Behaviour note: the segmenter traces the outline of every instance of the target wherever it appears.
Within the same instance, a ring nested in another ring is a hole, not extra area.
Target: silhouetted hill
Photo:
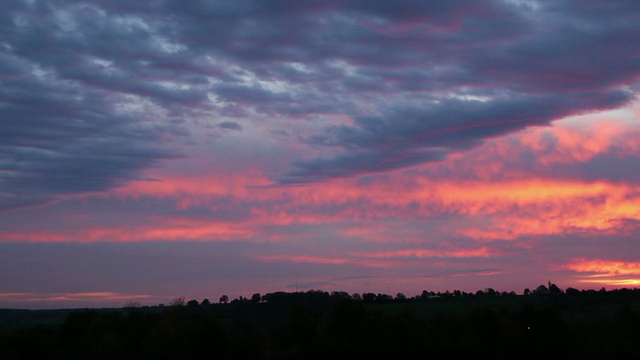
[[[582,291],[541,286],[525,295],[496,292],[490,289],[473,293],[455,292],[435,293],[425,291],[421,295],[409,298],[403,295],[330,293],[319,291],[289,293],[281,292],[267,294],[217,303],[177,300],[171,306],[106,309],[29,311],[25,310],[0,310],[0,359],[23,359],[37,357],[52,359],[177,359],[185,358],[260,359],[294,359],[344,355],[349,358],[456,358],[478,356],[503,359],[562,358],[588,358],[636,357],[640,356],[640,290]]]

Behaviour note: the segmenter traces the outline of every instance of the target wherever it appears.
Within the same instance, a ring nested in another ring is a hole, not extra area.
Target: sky
[[[378,0],[264,1],[9,0],[0,2],[0,308],[52,308],[166,304],[176,297],[217,301],[221,295],[250,297],[254,293],[315,290],[417,295],[424,291],[522,291],[551,281],[564,289],[636,288],[640,282],[640,4],[635,0],[605,1],[586,0],[388,1]]]

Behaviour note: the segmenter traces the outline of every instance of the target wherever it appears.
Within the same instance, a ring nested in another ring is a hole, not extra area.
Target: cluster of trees
[[[601,358],[640,356],[640,290],[590,291],[558,291],[546,285],[546,291],[539,287],[526,296],[493,292],[488,289],[478,293],[439,293],[424,292],[419,296],[413,297],[366,294],[355,296],[342,292],[309,291],[292,293],[278,292],[214,304],[208,301],[177,299],[170,306],[70,311],[61,325],[31,326],[9,331],[0,329],[0,359],[26,359],[42,357],[49,359],[172,359],[180,358],[265,359],[297,359],[305,357],[342,356],[349,358],[415,357],[430,358],[477,356],[496,358]]]
[[[466,292],[458,290],[441,292],[423,290],[421,294],[412,297],[408,297],[402,293],[398,293],[394,296],[382,293],[356,293],[352,294],[342,291],[338,291],[328,292],[316,290],[310,290],[306,294],[314,294],[325,298],[344,299],[349,299],[371,303],[376,302],[380,303],[397,302],[412,302],[439,299],[445,300],[455,298],[463,298],[468,299],[490,297],[514,297],[518,296],[515,291],[505,292],[496,291],[492,287],[474,292]],[[606,294],[607,290],[603,288],[596,292],[595,290],[580,290],[570,287],[563,291],[555,284],[549,282],[548,286],[540,285],[533,290],[526,287],[521,295],[528,296],[558,296],[562,295],[573,296],[589,296],[595,294]],[[249,301],[254,303],[263,302],[283,296],[290,296],[291,293],[283,292],[277,292],[264,295],[256,293],[249,298],[241,297],[231,300],[228,295],[222,295],[219,299],[219,304],[225,304],[243,302]],[[213,305],[209,299],[205,299],[200,303],[194,299],[186,301],[184,297],[180,297],[173,300],[169,305],[204,306]],[[627,292],[630,289],[611,290],[609,293]]]

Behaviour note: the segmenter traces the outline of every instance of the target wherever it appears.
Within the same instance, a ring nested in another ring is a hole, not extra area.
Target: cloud
[[[77,1],[51,3],[20,1],[0,5],[0,69],[2,88],[0,92],[1,144],[0,182],[2,209],[35,205],[75,194],[104,191],[134,181],[140,172],[183,153],[175,144],[210,124],[212,118],[224,118],[218,125],[232,131],[227,125],[253,121],[261,127],[275,120],[288,123],[292,134],[303,127],[297,120],[315,121],[315,130],[298,136],[309,151],[300,152],[287,171],[272,176],[280,184],[307,183],[401,169],[444,159],[453,152],[478,146],[485,140],[574,114],[619,107],[634,97],[628,90],[637,84],[640,73],[636,66],[640,53],[632,40],[640,35],[639,19],[630,2],[588,4],[575,1],[529,4],[506,1],[402,2],[338,1],[268,4],[251,0],[229,3],[222,1],[196,2],[162,1],[131,4],[127,1]],[[170,122],[174,118],[187,119],[182,125]]]
[[[635,262],[595,259],[574,259],[568,264],[564,265],[565,268],[579,273],[591,274],[592,275],[581,276],[581,282],[586,283],[620,286],[636,286],[640,284],[640,263]]]
[[[253,186],[269,183],[267,166],[272,155],[265,152],[252,156],[251,166],[221,170],[228,153],[209,156],[211,162],[175,163],[183,173],[179,175],[171,168],[155,169],[144,175],[164,181],[128,183],[104,198],[85,199],[50,208],[58,217],[50,217],[45,209],[32,213],[40,220],[37,228],[20,227],[20,213],[2,217],[2,238],[6,241],[149,241],[157,240],[242,241],[254,238],[260,241],[290,241],[303,239],[326,242],[330,238],[381,243],[404,241],[420,243],[460,237],[470,239],[474,242],[511,241],[516,243],[526,237],[592,234],[607,237],[617,234],[633,234],[636,230],[640,215],[636,206],[640,184],[634,171],[640,149],[637,138],[638,126],[630,120],[637,110],[637,103],[628,108],[567,118],[551,126],[537,127],[489,140],[474,149],[457,152],[442,161],[423,164],[410,171],[387,171],[382,175],[351,178],[331,173],[334,177],[306,186]],[[100,209],[100,219],[90,224],[78,223],[76,214],[83,207]],[[316,175],[330,170],[312,169]],[[345,165],[346,175],[352,169]]]
[[[0,116],[5,120],[0,123],[0,151],[4,160],[0,164],[0,209],[37,204],[51,200],[60,195],[106,190],[138,178],[139,170],[149,167],[162,159],[177,158],[179,153],[158,143],[163,133],[174,132],[175,126],[161,125],[145,126],[130,116],[118,114],[100,93],[55,80],[47,81],[35,79],[33,74],[24,74],[27,80],[8,81],[11,85],[0,91]]]
[[[510,133],[531,126],[545,124],[569,115],[620,107],[635,97],[624,89],[637,83],[640,74],[628,56],[611,59],[604,48],[636,58],[640,55],[628,40],[640,31],[633,23],[637,16],[629,13],[621,14],[624,19],[620,24],[614,14],[625,11],[626,3],[619,7],[598,5],[607,16],[596,18],[589,7],[576,4],[578,11],[565,12],[570,5],[557,6],[541,4],[535,8],[502,7],[516,16],[518,26],[497,23],[494,31],[485,33],[480,46],[472,41],[477,41],[471,28],[466,26],[492,10],[493,3],[477,13],[465,13],[465,17],[454,12],[452,21],[460,26],[442,29],[442,34],[450,37],[444,47],[438,47],[439,58],[417,64],[407,64],[399,60],[380,68],[367,67],[367,62],[356,62],[355,74],[345,80],[373,98],[381,94],[387,95],[379,106],[374,106],[374,115],[353,114],[353,124],[326,127],[325,132],[306,138],[309,144],[342,148],[336,157],[301,159],[293,164],[295,168],[277,180],[283,183],[320,181],[333,176],[350,176],[379,171],[385,166],[375,167],[376,163],[395,164],[386,169],[402,168],[429,161],[439,160],[452,151],[476,146],[488,138]],[[416,60],[429,58],[435,55],[429,47],[391,51],[409,56]],[[436,149],[443,153],[438,157],[423,157],[424,149]],[[385,27],[400,29],[403,19],[386,22]],[[392,47],[412,38],[404,33]],[[406,98],[422,105],[409,104]],[[372,151],[386,156],[371,156]],[[459,52],[464,45],[464,58]],[[438,63],[438,71],[430,67]],[[406,99],[396,98],[401,93]],[[432,38],[426,37],[427,45]],[[400,157],[403,161],[393,162]]]
[[[110,36],[103,45],[139,48],[139,44],[132,43],[140,35],[134,27],[117,28],[117,20],[112,20],[89,8],[76,8],[77,13],[60,13],[42,3],[16,4],[3,11],[4,36],[0,36],[0,60],[3,73],[0,95],[0,150],[3,160],[0,165],[0,210],[44,204],[66,195],[104,191],[138,179],[141,170],[157,164],[160,160],[179,157],[180,153],[163,142],[167,134],[176,137],[189,136],[183,127],[168,120],[146,123],[153,115],[136,109],[135,99],[140,96],[152,98],[160,102],[180,104],[198,100],[189,95],[130,80],[135,77],[100,57],[101,53],[122,53],[112,48],[103,49],[92,37]],[[63,26],[60,19],[68,19],[78,29],[70,30]],[[74,15],[89,16],[75,19]]]
[[[640,263],[634,262],[614,261],[600,260],[579,259],[565,266],[569,269],[579,272],[602,273],[612,275],[640,275]]]
[[[243,130],[243,127],[239,124],[235,122],[227,121],[226,121],[218,124],[218,127],[224,130],[241,131]]]
[[[443,178],[460,181],[474,180],[483,181],[501,181],[518,178],[531,177],[592,183],[602,182],[633,185],[638,183],[638,174],[632,171],[637,167],[640,153],[640,127],[633,121],[639,105],[637,101],[624,108],[565,118],[549,126],[537,127],[491,140],[472,150],[454,154],[445,161],[422,168],[420,173],[431,178]]]
[[[450,260],[476,258],[485,258],[498,256],[499,254],[486,248],[479,248],[477,249],[438,250],[424,249],[407,249],[376,252],[343,252],[336,256],[300,255],[296,254],[278,255],[259,255],[255,258],[266,261],[282,261],[298,263],[334,265],[339,265],[348,264],[360,267],[382,268],[401,267],[409,267],[431,262],[440,261],[444,259]]]
[[[447,153],[480,145],[481,140],[507,134],[530,126],[548,124],[551,120],[567,116],[578,107],[582,111],[612,108],[626,103],[630,97],[628,93],[615,92],[606,96],[581,94],[578,98],[551,96],[516,96],[486,101],[447,100],[421,108],[403,108],[393,109],[382,115],[355,118],[355,125],[328,126],[324,134],[311,136],[307,141],[315,145],[341,148],[345,150],[332,158],[298,160],[293,164],[296,168],[280,179],[281,183],[319,181],[329,177],[338,177],[392,170],[444,159]]]
[[[379,173],[419,164],[423,162],[441,160],[444,158],[442,152],[437,149],[420,151],[397,151],[396,153],[377,150],[373,149],[349,153],[344,153],[330,159],[324,158],[297,160],[293,162],[295,169],[278,178],[279,184],[290,184],[316,182],[334,178],[347,177],[357,174],[362,174]]]

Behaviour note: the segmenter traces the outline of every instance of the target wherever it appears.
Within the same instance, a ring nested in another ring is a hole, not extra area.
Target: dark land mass
[[[225,295],[217,302],[176,299],[169,306],[133,307],[106,309],[32,310],[0,310],[0,359],[190,359],[290,359],[332,357],[339,356],[354,359],[396,358],[401,357],[425,359],[476,357],[499,359],[523,359],[562,358],[567,359],[640,358],[640,288],[605,291],[567,289],[563,291],[552,283],[521,295],[501,293],[488,289],[474,293],[454,292],[436,293],[425,291],[418,296],[374,294],[350,295],[344,292],[311,291],[307,292],[256,294],[250,299],[240,298],[229,302]]]

